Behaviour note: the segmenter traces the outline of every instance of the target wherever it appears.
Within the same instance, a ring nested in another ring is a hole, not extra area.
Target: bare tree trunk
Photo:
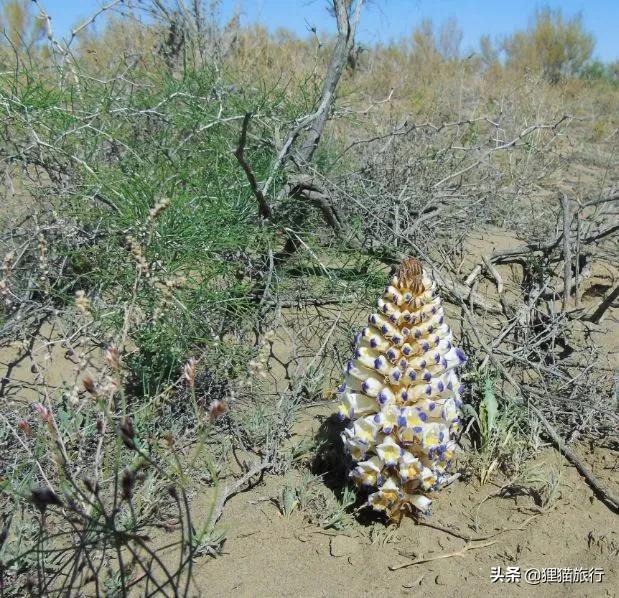
[[[327,122],[337,86],[348,60],[349,53],[353,47],[356,28],[359,18],[363,0],[358,0],[355,6],[353,15],[349,14],[353,4],[347,8],[344,0],[334,0],[334,9],[337,22],[338,32],[337,40],[326,75],[323,85],[319,107],[316,113],[316,117],[311,125],[307,135],[297,153],[300,161],[306,163],[310,162],[317,147]]]
[[[250,165],[244,158],[244,148],[247,136],[247,129],[251,115],[246,115],[235,155],[246,173],[252,190],[258,202],[261,217],[267,219],[276,218],[276,211],[268,202],[269,190],[278,172],[285,167],[294,153],[296,165],[301,169],[310,164],[328,121],[337,86],[347,63],[349,51],[353,48],[355,32],[364,0],[333,0],[333,8],[337,22],[338,32],[337,39],[325,77],[318,106],[315,112],[298,120],[297,124],[289,134],[271,169],[271,174],[263,185],[259,185]],[[326,221],[338,234],[341,230],[341,222],[328,197],[312,177],[301,172],[290,177],[288,184],[278,195],[278,200],[286,196],[295,198],[298,202],[293,218],[292,227],[287,227],[286,234],[287,238],[284,248],[275,257],[276,262],[281,261],[296,251],[302,243],[297,232],[301,229],[309,213],[309,205],[316,205],[322,212]]]

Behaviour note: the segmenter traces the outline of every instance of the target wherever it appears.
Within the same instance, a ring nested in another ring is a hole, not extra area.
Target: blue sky
[[[619,0],[567,0],[542,2],[533,0],[370,0],[363,14],[359,30],[359,39],[364,43],[385,42],[409,35],[413,28],[424,18],[431,18],[437,25],[452,17],[456,18],[464,34],[462,48],[465,51],[476,46],[480,36],[485,33],[495,37],[505,36],[517,29],[525,28],[531,15],[540,7],[562,8],[564,15],[570,16],[578,12],[582,13],[585,27],[595,35],[597,41],[594,55],[608,62],[619,58]],[[241,8],[241,19],[244,24],[259,22],[274,30],[280,27],[285,27],[300,35],[306,35],[310,26],[316,26],[319,31],[330,32],[334,30],[333,20],[326,11],[326,0],[222,0],[222,17],[231,16],[237,6]],[[72,24],[87,16],[101,4],[101,0],[39,0],[53,18],[54,28],[59,33],[66,33]]]

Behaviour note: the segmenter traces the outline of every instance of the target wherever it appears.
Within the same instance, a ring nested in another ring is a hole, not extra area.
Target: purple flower
[[[456,354],[460,362],[460,364],[462,364],[466,363],[467,359],[466,356],[463,351],[459,348],[456,349]]]

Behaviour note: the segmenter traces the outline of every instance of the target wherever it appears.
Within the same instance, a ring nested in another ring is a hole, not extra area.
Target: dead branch
[[[531,397],[525,393],[523,393],[527,401],[528,408],[535,414],[552,440],[556,447],[579,472],[583,476],[598,498],[609,508],[614,512],[619,513],[619,499],[603,487],[593,473],[589,470],[578,456],[569,448],[537,406],[533,404]]]
[[[328,119],[331,106],[333,102],[335,91],[348,60],[348,54],[354,45],[355,33],[363,4],[363,0],[358,0],[354,6],[354,15],[349,14],[353,4],[342,0],[334,0],[333,4],[337,22],[338,34],[336,43],[323,85],[321,96],[320,107],[311,125],[310,129],[297,154],[302,163],[310,162],[321,138]]]
[[[500,295],[503,292],[504,288],[502,279],[499,273],[488,258],[485,256],[483,256],[482,259],[486,268],[487,272],[492,275],[496,283],[497,287],[497,291]]]
[[[335,95],[335,91],[347,62],[350,49],[354,46],[354,37],[364,0],[358,0],[353,4],[344,0],[334,0],[334,8],[338,31],[337,41],[326,73],[317,110],[313,113],[302,117],[292,129],[272,165],[269,175],[262,188],[258,183],[251,167],[244,157],[244,150],[250,115],[246,115],[244,119],[239,142],[235,155],[245,172],[252,190],[258,201],[260,215],[266,219],[272,218],[273,214],[266,198],[276,176],[294,154],[294,161],[301,168],[308,166],[317,148],[330,114]],[[292,184],[285,187],[279,195],[280,199],[286,194],[299,199],[304,199],[318,206],[329,225],[338,233],[341,228],[341,223],[335,210],[324,191],[316,186],[300,188]],[[299,245],[297,236],[288,236],[286,246],[276,257],[278,262],[295,252]],[[301,205],[295,216],[295,228],[300,229],[308,211]],[[307,132],[296,152],[294,146],[305,128]]]
[[[475,544],[467,543],[464,547],[457,551],[420,559],[407,563],[399,565],[391,565],[388,567],[390,571],[394,571],[420,564],[448,558],[462,556],[468,551],[488,547],[498,543],[496,541],[492,541],[490,542],[486,542],[482,544]]]
[[[515,531],[523,531],[526,527],[539,514],[535,514],[524,521],[521,526],[513,528],[505,528],[495,531],[494,533],[483,536],[473,537],[467,534],[465,534],[456,529],[439,524],[431,521],[417,520],[416,524],[432,528],[443,532],[468,542],[478,542],[492,539],[493,538],[504,533]]]
[[[222,515],[224,507],[227,501],[235,495],[242,491],[245,485],[249,483],[256,475],[261,474],[273,465],[269,460],[263,460],[251,468],[242,476],[230,484],[226,484],[222,490],[218,494],[216,502],[214,506],[208,526],[208,531],[212,531],[215,525]]]
[[[243,120],[241,132],[238,145],[235,151],[235,156],[245,172],[251,188],[258,202],[259,214],[264,219],[270,219],[272,216],[272,211],[263,193],[252,169],[250,165],[245,158],[244,152],[246,144],[247,134],[249,124],[251,117],[251,113],[246,113]]]
[[[563,216],[563,249],[564,271],[564,289],[562,305],[563,312],[567,311],[571,288],[571,274],[572,268],[570,231],[571,225],[571,219],[568,195],[563,193],[561,197],[561,204]]]

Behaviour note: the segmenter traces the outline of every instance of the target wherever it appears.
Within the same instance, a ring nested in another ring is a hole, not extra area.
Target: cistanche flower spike
[[[338,417],[349,422],[342,435],[343,445],[356,464],[349,475],[357,485],[369,491],[368,505],[394,518],[413,507],[422,512],[428,512],[431,501],[425,494],[441,488],[447,480],[455,455],[455,438],[459,428],[462,389],[454,369],[466,362],[464,353],[453,345],[452,331],[446,322],[443,307],[434,282],[417,259],[409,258],[402,262],[383,295],[377,300],[378,310],[369,316],[368,325],[357,337],[354,355],[345,368],[345,380],[338,390],[340,398]]]

